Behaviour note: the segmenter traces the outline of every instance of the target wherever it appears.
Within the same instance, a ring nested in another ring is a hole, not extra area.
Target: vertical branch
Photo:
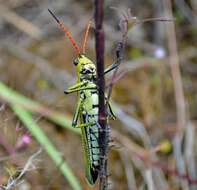
[[[174,85],[175,100],[176,104],[177,118],[177,129],[176,134],[174,138],[174,144],[173,142],[174,148],[174,152],[176,159],[176,163],[178,171],[181,174],[186,173],[186,169],[184,159],[182,152],[182,145],[184,133],[186,126],[187,121],[186,119],[185,102],[183,88],[182,80],[180,70],[179,63],[179,59],[177,51],[177,44],[175,30],[175,26],[173,22],[169,23],[168,22],[167,29],[167,37],[169,52],[169,60],[172,77]],[[171,0],[163,0],[164,8],[166,15],[172,18],[173,13],[172,12],[172,7]],[[183,189],[189,189],[188,184],[187,182],[183,181],[181,181],[181,185]]]
[[[108,143],[108,134],[106,117],[105,98],[105,89],[104,68],[104,39],[103,22],[104,10],[103,12],[104,0],[95,0],[95,21],[96,29],[95,33],[96,37],[96,50],[97,70],[98,85],[99,97],[99,119],[100,131],[99,135],[100,155],[100,170],[99,177],[100,181],[99,188],[101,190],[106,190],[107,188],[108,183],[107,178],[107,163]]]
[[[167,24],[167,36],[169,52],[170,53],[169,58],[170,65],[172,77],[173,78],[174,88],[175,98],[177,110],[177,124],[180,130],[182,130],[185,128],[186,122],[185,103],[182,80],[180,70],[179,63],[179,59],[177,51],[177,44],[176,40],[175,27],[174,22],[171,22]],[[166,13],[171,19],[172,17],[172,8],[171,1],[169,0],[163,0],[164,4]]]

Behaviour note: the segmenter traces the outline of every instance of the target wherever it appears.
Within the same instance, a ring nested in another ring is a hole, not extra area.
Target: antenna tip
[[[48,11],[56,21],[58,23],[60,23],[59,19],[57,18],[53,12],[49,9],[48,10]]]
[[[52,13],[52,12],[48,7],[48,11],[51,15]]]

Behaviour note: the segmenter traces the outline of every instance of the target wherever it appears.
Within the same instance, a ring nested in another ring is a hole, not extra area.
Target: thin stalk
[[[178,54],[176,36],[175,29],[175,25],[172,21],[171,23],[168,23],[167,27],[166,27],[168,47],[169,51],[169,61],[174,87],[175,98],[177,115],[177,127],[176,134],[174,138],[174,144],[173,142],[174,148],[174,154],[176,158],[176,162],[177,168],[179,173],[182,174],[186,173],[186,168],[184,159],[182,151],[182,144],[187,122],[186,113],[186,107],[184,95],[182,79],[180,69],[179,62],[179,58]],[[164,10],[167,15],[168,16],[172,18],[173,13],[172,10],[172,2],[169,0],[163,0],[164,8]],[[189,189],[189,185],[187,181],[180,181],[182,188],[186,190]]]
[[[97,73],[98,81],[99,103],[99,120],[100,130],[101,128],[99,135],[100,155],[100,169],[99,180],[100,178],[99,189],[102,190],[107,190],[108,185],[107,174],[107,164],[108,144],[108,137],[109,137],[108,133],[109,133],[107,124],[106,115],[105,98],[105,94],[104,89],[105,89],[104,68],[104,39],[103,22],[104,12],[103,8],[104,4],[104,0],[95,0],[95,22],[96,28],[95,32],[96,38],[96,47]]]

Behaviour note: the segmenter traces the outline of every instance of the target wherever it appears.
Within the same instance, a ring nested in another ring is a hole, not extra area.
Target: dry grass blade
[[[29,21],[28,21],[14,12],[10,10],[2,5],[0,5],[0,15],[5,21],[10,23],[14,25],[17,28],[24,32],[31,37],[38,40],[42,35],[42,34],[41,30],[32,23]]]
[[[169,60],[171,71],[174,87],[175,99],[176,103],[177,121],[177,130],[176,134],[174,138],[174,155],[175,153],[177,167],[180,173],[186,173],[186,168],[183,156],[181,147],[185,130],[187,122],[186,115],[186,110],[184,94],[183,89],[182,79],[180,71],[179,62],[179,58],[177,50],[177,46],[175,30],[175,24],[172,22],[166,24],[166,28],[169,52],[170,56],[169,55]],[[170,0],[163,0],[164,7],[166,15],[170,17],[172,17],[172,4]],[[182,188],[187,190],[188,188],[189,190],[189,185],[187,182],[181,181]]]
[[[40,149],[30,157],[20,173],[16,178],[13,178],[11,175],[10,178],[9,177],[8,182],[6,186],[3,186],[3,189],[6,190],[10,190],[16,187],[20,184],[22,183],[22,178],[28,171],[36,168],[35,165],[35,161],[36,161],[38,156],[41,154],[42,150]]]

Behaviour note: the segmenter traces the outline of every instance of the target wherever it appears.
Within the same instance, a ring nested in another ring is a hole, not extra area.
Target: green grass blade
[[[6,85],[1,82],[0,83],[0,96],[1,98],[9,103],[19,105],[24,108],[32,112],[35,112],[40,114],[46,117],[50,120],[61,126],[73,131],[77,133],[80,133],[80,129],[76,129],[72,127],[71,126],[71,120],[66,117],[65,115],[58,112],[50,109],[45,106],[43,106],[37,102],[30,99],[7,87]]]
[[[53,145],[45,134],[32,118],[32,115],[23,108],[14,104],[11,104],[11,107],[13,110],[24,124],[35,138],[44,148],[48,154],[52,159],[55,163],[60,169],[62,173],[66,178],[74,190],[80,190],[82,189],[78,181],[65,161],[64,162],[60,154]]]

